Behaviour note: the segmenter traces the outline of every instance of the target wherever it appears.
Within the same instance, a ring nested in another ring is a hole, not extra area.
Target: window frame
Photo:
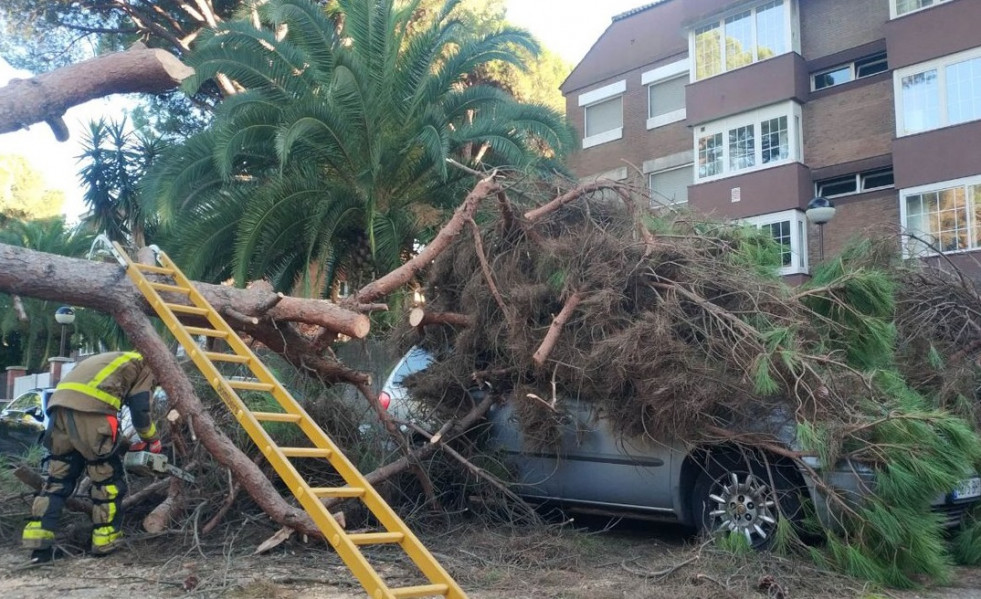
[[[947,71],[949,67],[964,62],[981,59],[981,46],[970,49],[899,69],[893,71],[893,80],[895,103],[896,127],[896,137],[903,137],[914,135],[981,120],[981,114],[976,118],[969,120],[952,123],[949,116],[947,86]],[[903,79],[930,72],[936,70],[939,114],[938,113],[938,125],[914,131],[907,131],[906,124],[905,103],[903,95],[902,83]]]
[[[624,121],[624,111],[623,100],[626,90],[626,80],[624,79],[580,95],[578,99],[578,106],[583,109],[583,134],[582,145],[583,149],[621,139],[623,135]],[[620,126],[590,136],[586,136],[589,109],[616,99],[620,99]]]
[[[934,0],[932,4],[927,6],[916,8],[912,10],[901,13],[899,13],[897,0],[889,0],[890,16],[891,20],[903,17],[936,7],[937,6],[948,2],[951,0]]]
[[[750,6],[744,6],[718,14],[710,20],[704,20],[688,28],[689,48],[689,56],[691,57],[690,82],[702,81],[792,52],[800,52],[797,20],[796,0],[762,0]],[[783,5],[784,52],[762,59],[758,55],[759,37],[757,16],[759,9],[778,3]],[[750,13],[750,25],[752,40],[752,59],[749,63],[728,68],[727,63],[725,36],[726,20],[746,12]],[[715,28],[719,29],[720,70],[716,73],[698,78],[698,70],[696,46],[696,31]]]
[[[679,165],[654,171],[648,172],[648,186],[649,202],[651,209],[674,208],[682,207],[688,205],[689,199],[686,192],[684,201],[672,201],[655,199],[654,193],[653,180],[655,176],[683,169],[690,168],[692,173],[691,182],[688,187],[694,184],[694,176],[695,162],[688,163]]]
[[[16,397],[3,407],[4,411],[25,413],[32,408],[42,408],[43,404],[43,390],[33,389],[23,393]]]
[[[826,69],[813,73],[810,78],[811,82],[811,91],[813,92],[826,90],[880,74],[889,71],[887,52],[884,50],[857,59],[846,63],[842,63]],[[821,87],[817,87],[817,78],[824,75],[844,69],[848,69],[849,77],[847,80],[840,83],[835,83]],[[863,63],[873,64],[878,62],[879,57],[886,61],[886,69],[867,75],[860,75],[859,73],[861,66],[866,66]]]
[[[695,184],[703,183],[772,168],[783,165],[803,161],[802,151],[801,106],[791,100],[716,120],[693,128],[693,143],[695,168],[694,177]],[[763,144],[762,123],[786,116],[787,122],[787,158],[763,162]],[[754,127],[753,165],[732,170],[729,147],[730,132],[750,125]],[[699,140],[722,134],[721,155],[722,168],[720,173],[700,177],[699,161],[700,157]]]
[[[880,190],[894,188],[894,184],[867,187],[867,181],[870,177],[883,174],[888,171],[893,174],[894,170],[892,166],[882,167],[824,179],[814,182],[815,196],[819,196],[827,198],[835,198],[861,194]],[[833,182],[843,182],[851,179],[854,183],[854,191],[832,194],[824,193],[821,186]]]
[[[690,80],[689,71],[689,60],[686,58],[643,73],[641,77],[641,83],[647,90],[647,115],[646,128],[649,130],[687,119],[686,106],[663,114],[651,116],[652,105],[651,100],[651,94],[654,87],[684,77]]]
[[[942,255],[953,255],[981,251],[981,223],[974,230],[968,229],[969,235],[975,239],[977,247],[970,247],[955,250],[935,252],[926,247],[919,251],[911,251],[910,246],[914,241],[908,235],[909,229],[907,198],[911,196],[960,188],[965,189],[965,204],[968,215],[966,221],[970,223],[979,220],[970,213],[981,208],[976,208],[967,193],[969,187],[981,185],[981,175],[974,176],[923,185],[901,190],[899,194],[900,224],[902,232],[902,252],[904,258],[918,258]]]
[[[741,223],[760,229],[761,227],[789,221],[791,233],[791,264],[779,267],[779,273],[784,276],[802,274],[809,274],[808,239],[808,230],[806,217],[803,211],[795,209],[791,209],[778,212],[740,219]]]

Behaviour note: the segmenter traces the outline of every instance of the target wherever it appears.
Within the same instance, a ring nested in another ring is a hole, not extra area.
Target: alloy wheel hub
[[[742,475],[733,472],[717,480],[709,497],[713,508],[709,514],[716,532],[738,532],[743,534],[752,547],[766,540],[775,528],[777,514],[773,494],[768,486],[752,474]]]

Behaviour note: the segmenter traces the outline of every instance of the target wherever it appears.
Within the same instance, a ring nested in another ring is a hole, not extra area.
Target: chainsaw
[[[126,470],[138,476],[172,476],[185,481],[193,483],[196,479],[192,474],[171,464],[166,454],[158,453],[152,453],[148,451],[140,451],[136,452],[127,452],[124,457],[123,464]]]

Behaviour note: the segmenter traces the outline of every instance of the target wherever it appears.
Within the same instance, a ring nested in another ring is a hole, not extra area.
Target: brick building
[[[572,167],[582,179],[599,176],[649,185],[653,204],[685,203],[704,213],[743,220],[769,230],[785,247],[783,274],[805,276],[818,251],[818,231],[803,215],[808,203],[815,195],[832,199],[838,212],[823,232],[825,253],[832,254],[851,238],[873,229],[915,232],[950,255],[962,255],[981,248],[981,0],[660,0],[617,16],[562,85],[569,118],[581,134],[582,150],[572,158]],[[927,253],[923,245],[902,236],[905,255]]]

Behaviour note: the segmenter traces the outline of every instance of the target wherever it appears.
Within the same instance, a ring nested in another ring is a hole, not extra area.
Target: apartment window
[[[795,274],[807,274],[807,267],[806,220],[803,212],[796,210],[790,210],[746,219],[743,221],[771,235],[779,247],[780,251],[780,273],[784,275]]]
[[[622,97],[618,97],[610,100],[604,101],[591,106],[587,106],[585,110],[585,125],[586,137],[591,137],[603,134],[616,129],[622,128],[623,122]]]
[[[950,1],[951,0],[891,0],[892,17],[894,18],[932,6]]]
[[[626,90],[625,80],[586,93],[579,96],[579,104],[584,110],[584,131],[583,148],[585,148],[620,139],[623,133],[623,95]]]
[[[689,62],[685,59],[656,68],[642,74],[641,84],[647,86],[648,100],[648,109],[647,128],[651,129],[686,119],[685,87],[688,82]]]
[[[906,242],[907,255],[926,255],[938,251],[945,253],[981,249],[981,177],[966,179],[906,190],[901,195],[901,210],[904,227],[911,236]]]
[[[684,119],[686,111],[685,98],[685,86],[688,82],[687,77],[682,76],[648,86],[649,113],[648,118],[648,128],[652,128],[652,123],[657,126]]]
[[[793,103],[785,103],[716,121],[697,128],[695,132],[695,153],[697,157],[697,179],[704,179],[733,175],[745,171],[756,170],[800,159],[798,138],[800,134],[799,106]]]
[[[650,173],[649,178],[649,183],[651,195],[651,208],[657,208],[669,205],[679,205],[686,204],[688,200],[688,188],[693,182],[693,165],[689,164],[681,167]]]
[[[892,187],[894,183],[893,168],[888,167],[821,180],[815,183],[816,196],[829,198],[860,193]]]
[[[790,0],[776,0],[692,29],[690,55],[695,57],[694,80],[699,80],[789,52],[791,47]]]
[[[981,119],[981,47],[901,70],[894,75],[896,90],[897,135],[902,136]]]
[[[838,85],[887,71],[888,67],[887,55],[884,51],[864,58],[817,73],[812,76],[812,90],[818,90]]]

